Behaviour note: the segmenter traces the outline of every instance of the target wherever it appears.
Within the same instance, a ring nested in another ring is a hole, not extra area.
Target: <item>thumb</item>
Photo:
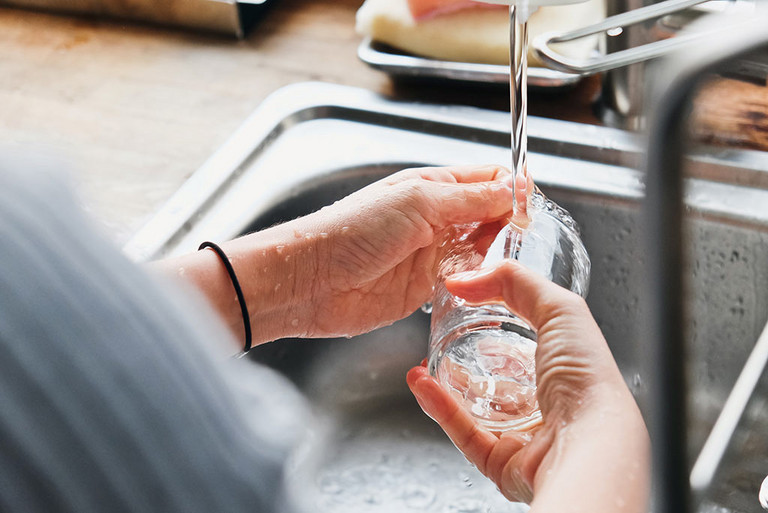
[[[510,310],[527,321],[533,329],[538,330],[550,319],[564,313],[582,309],[586,310],[586,305],[581,297],[557,285],[514,260],[505,260],[495,266],[477,271],[453,275],[446,280],[446,286],[451,293],[475,304],[504,302]]]

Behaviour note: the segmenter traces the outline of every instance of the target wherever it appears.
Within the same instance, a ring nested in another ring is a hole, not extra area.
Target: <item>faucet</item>
[[[534,50],[547,67],[566,73],[585,75],[605,72],[600,100],[596,105],[600,117],[608,125],[637,131],[644,127],[644,77],[648,61],[695,42],[709,44],[713,31],[695,31],[685,30],[688,24],[679,20],[688,20],[692,16],[681,16],[683,10],[692,15],[694,7],[699,16],[709,12],[736,12],[756,8],[755,3],[748,0],[735,0],[728,2],[709,2],[705,0],[606,0],[608,18],[592,25],[563,33],[551,32],[539,35],[532,43]],[[551,45],[570,41],[605,33],[605,54],[582,59],[569,58],[556,51]],[[728,69],[729,73],[753,78],[753,72],[762,73],[765,64],[742,65]]]
[[[687,143],[687,117],[696,88],[705,77],[737,59],[750,58],[757,52],[768,52],[768,17],[763,13],[720,32],[716,44],[692,45],[664,60],[651,76],[653,86],[648,97],[648,150],[646,156],[646,197],[644,208],[648,254],[648,290],[645,298],[648,316],[642,340],[647,340],[645,366],[649,395],[647,419],[652,442],[652,503],[654,513],[692,513],[700,494],[710,483],[746,404],[768,362],[768,327],[763,331],[690,474],[687,434],[683,288],[683,174],[684,154]]]

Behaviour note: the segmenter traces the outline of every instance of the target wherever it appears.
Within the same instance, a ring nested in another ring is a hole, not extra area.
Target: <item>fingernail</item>
[[[517,175],[512,179],[515,181],[517,187],[521,189],[526,189],[528,184],[528,180],[526,176],[522,173]]]

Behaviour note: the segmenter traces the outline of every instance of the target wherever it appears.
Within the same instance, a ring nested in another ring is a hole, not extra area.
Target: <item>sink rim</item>
[[[283,87],[268,97],[249,117],[224,145],[208,159],[123,247],[125,254],[137,261],[152,260],[172,252],[174,244],[231,189],[254,161],[288,130],[308,121],[327,119],[345,120],[433,135],[458,140],[467,140],[499,148],[508,147],[510,136],[509,116],[503,112],[464,106],[453,106],[397,101],[360,88],[317,82],[306,82]],[[586,194],[596,193],[612,197],[641,199],[643,174],[635,169],[640,167],[644,151],[644,139],[638,134],[614,128],[532,116],[528,120],[529,144],[532,154],[553,155],[617,168],[613,177],[582,186],[562,172],[556,177],[570,188]],[[768,154],[751,150],[700,148],[691,157],[702,177],[688,178],[693,211],[746,224],[768,226],[768,214],[754,209],[754,205],[765,205],[764,193],[768,199]],[[748,201],[712,201],[712,187],[725,192],[737,187],[741,195],[759,192],[761,197]]]
[[[456,144],[466,138],[470,143],[501,150],[509,139],[508,115],[502,112],[465,107],[398,102],[361,89],[318,83],[306,83],[287,87],[273,94],[243,125],[222,148],[213,155],[127,244],[124,250],[135,260],[153,259],[179,249],[178,242],[220,202],[235,190],[254,162],[280,139],[283,134],[309,121],[328,120],[351,121],[390,130],[408,130],[414,137],[425,134],[450,139]],[[542,118],[533,117],[528,121],[532,153],[566,157],[576,164],[602,166],[607,181],[580,186],[575,179],[560,171],[549,176],[571,193],[598,195],[612,201],[637,203],[642,197],[642,173],[634,169],[642,161],[643,141],[638,135],[616,129]],[[758,226],[760,231],[768,233],[768,211],[755,210],[755,205],[764,206],[768,200],[768,186],[762,185],[768,172],[768,155],[748,150],[715,150],[703,148],[690,159],[703,167],[703,172],[688,181],[689,189],[687,201],[696,215],[723,220],[730,224]],[[741,195],[734,195],[737,200],[713,201],[712,191],[736,191],[750,193],[744,202]],[[269,191],[275,199],[295,190],[289,185]],[[737,169],[739,176],[734,180],[726,180],[726,174]],[[390,166],[394,163],[373,160],[383,166]],[[301,176],[290,176],[287,180],[302,180]],[[371,162],[360,162],[361,167]]]

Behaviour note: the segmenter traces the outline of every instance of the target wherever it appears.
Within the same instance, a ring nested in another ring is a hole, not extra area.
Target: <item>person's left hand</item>
[[[309,267],[312,271],[305,294],[307,301],[301,318],[300,335],[314,337],[355,335],[393,322],[410,314],[430,298],[435,284],[436,267],[442,252],[440,245],[445,243],[446,229],[455,224],[492,221],[510,215],[513,194],[509,170],[496,166],[408,169],[381,180],[311,215],[296,221],[315,243],[314,257]]]

